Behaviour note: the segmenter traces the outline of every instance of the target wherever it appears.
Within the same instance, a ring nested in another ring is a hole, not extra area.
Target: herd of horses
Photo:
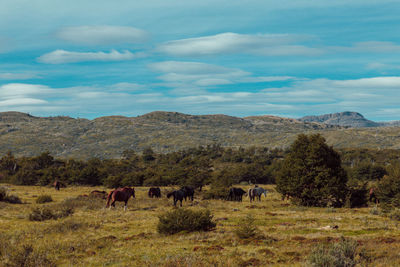
[[[128,187],[114,189],[109,192],[96,190],[92,191],[89,196],[91,197],[107,199],[106,208],[115,207],[115,202],[119,201],[125,203],[124,210],[126,210],[128,201],[131,197],[135,198],[135,189]],[[261,201],[262,193],[266,198],[267,194],[267,190],[261,187],[255,186],[256,187],[248,189],[248,193],[241,188],[234,187],[229,189],[229,194],[226,200],[237,201],[242,201],[244,195],[248,195],[251,202],[256,200]],[[181,208],[183,200],[189,200],[193,201],[194,199],[195,189],[190,186],[182,186],[180,189],[167,193],[167,198],[173,197],[173,205],[176,206],[179,200]],[[161,198],[161,189],[158,187],[150,187],[148,193],[148,197],[153,198]],[[60,182],[56,181],[52,184],[56,190],[60,190],[60,187],[63,187]]]
[[[250,188],[247,193],[243,189],[239,188],[230,188],[229,193],[228,200],[237,201],[242,201],[244,195],[248,195],[251,203],[257,198],[259,202],[263,193],[266,198],[267,193],[266,189],[256,186],[254,188]],[[106,208],[115,207],[115,202],[120,201],[125,202],[124,210],[126,210],[128,200],[131,196],[135,199],[135,189],[128,187],[124,187],[113,190],[108,194]],[[181,208],[183,204],[183,200],[189,200],[194,201],[195,188],[188,186],[184,186],[179,189],[168,193],[167,194],[167,198],[173,197],[173,205],[176,206],[179,200]],[[161,198],[161,192],[160,188],[156,187],[151,187],[148,192],[148,196],[151,198],[155,197],[157,198]],[[105,191],[92,191],[91,195],[100,193]]]

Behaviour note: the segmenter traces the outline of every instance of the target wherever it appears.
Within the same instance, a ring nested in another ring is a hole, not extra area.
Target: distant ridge
[[[220,114],[212,115],[192,115],[175,112],[156,111],[136,117],[112,116],[101,117],[91,120],[61,116],[49,117],[36,117],[25,113],[15,112],[0,112],[0,157],[11,150],[16,156],[32,156],[48,150],[54,157],[86,159],[91,157],[108,158],[119,158],[124,150],[129,149],[139,152],[148,146],[158,152],[170,152],[201,145],[218,144],[227,147],[238,147],[265,146],[271,148],[287,148],[296,138],[298,134],[320,133],[325,137],[328,143],[336,147],[391,148],[400,149],[400,140],[398,122],[376,123],[365,119],[361,114],[354,112],[345,112],[320,116],[309,116],[301,119],[285,118],[273,116],[253,116],[242,118]]]
[[[315,122],[333,125],[359,128],[357,127],[376,127],[383,126],[382,123],[378,123],[367,119],[364,116],[356,112],[346,111],[344,112],[327,114],[316,116],[306,116],[299,119],[300,121],[307,122]]]

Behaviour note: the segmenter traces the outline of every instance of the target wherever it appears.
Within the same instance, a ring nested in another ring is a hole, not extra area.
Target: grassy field
[[[246,197],[242,203],[219,200],[203,200],[198,194],[193,202],[184,202],[184,207],[196,210],[206,208],[211,211],[217,224],[216,229],[210,232],[181,233],[170,236],[157,234],[158,215],[173,209],[172,200],[165,197],[166,188],[162,188],[163,195],[162,199],[148,199],[146,187],[136,187],[136,199],[128,201],[128,210],[124,212],[122,202],[113,210],[104,209],[105,200],[100,199],[90,200],[85,198],[73,201],[75,209],[74,214],[65,218],[40,222],[29,221],[29,216],[33,208],[45,205],[56,208],[67,198],[74,198],[100,188],[86,187],[69,187],[56,192],[53,188],[45,187],[3,185],[9,187],[9,193],[19,196],[25,204],[11,204],[0,201],[0,255],[4,259],[0,266],[21,260],[30,246],[32,247],[31,257],[36,257],[45,264],[61,266],[244,266],[304,266],[307,256],[315,245],[320,243],[335,242],[343,236],[357,240],[359,245],[358,252],[362,258],[362,265],[377,266],[400,266],[400,234],[399,221],[392,220],[378,212],[371,212],[372,208],[353,209],[313,208],[298,207],[280,199],[273,186],[266,186],[271,192],[260,202],[249,203]],[[240,239],[234,231],[243,224],[242,220],[249,214],[253,216],[262,236],[250,239]],[[46,204],[36,204],[35,199],[42,194],[51,195],[54,201]]]

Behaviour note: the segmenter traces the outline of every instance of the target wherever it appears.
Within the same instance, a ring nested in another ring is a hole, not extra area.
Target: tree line
[[[205,185],[210,185],[211,197],[224,197],[222,189],[238,183],[269,184],[277,184],[277,190],[283,195],[298,201],[300,205],[319,206],[341,206],[352,197],[357,199],[357,194],[362,195],[372,186],[377,187],[379,192],[386,192],[386,197],[395,205],[400,204],[400,150],[348,149],[335,150],[326,144],[325,139],[319,135],[302,135],[287,149],[272,149],[265,147],[234,148],[224,147],[217,144],[186,149],[164,154],[155,152],[150,148],[146,148],[141,154],[131,150],[123,151],[119,159],[106,159],[92,158],[88,160],[64,159],[56,159],[48,152],[44,152],[37,156],[15,158],[11,151],[0,157],[0,182],[21,185],[49,185],[56,179],[66,184],[83,185],[102,185],[112,188],[124,186],[148,186],[188,185],[201,189]]]

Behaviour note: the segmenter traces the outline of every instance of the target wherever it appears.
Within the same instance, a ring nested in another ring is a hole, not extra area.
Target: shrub
[[[313,249],[311,253],[308,257],[308,262],[309,266],[318,266],[331,267],[351,267],[355,266],[357,262],[355,258],[356,254],[356,250],[358,245],[356,241],[350,239],[346,239],[342,237],[340,241],[332,244],[326,245],[319,245]]]
[[[13,204],[22,204],[22,203],[21,199],[18,196],[14,195],[7,195],[5,201],[10,203]]]
[[[341,162],[340,155],[331,147],[327,145],[325,140],[321,135],[317,134],[308,136],[301,133],[290,147],[290,151],[284,160],[277,181],[277,191],[283,195],[288,196],[300,200],[300,204],[304,206],[331,206],[338,207],[343,206],[346,197],[347,189],[346,191],[347,175],[345,171],[341,166]]]
[[[22,202],[20,198],[18,196],[14,195],[10,195],[7,193],[7,189],[4,187],[0,187],[0,201],[9,202],[7,203],[16,204],[21,204]]]
[[[191,232],[196,231],[208,231],[214,228],[216,225],[212,220],[212,216],[209,210],[194,211],[187,209],[176,209],[166,213],[159,216],[159,222],[157,226],[158,232],[162,234],[174,234],[183,231]]]
[[[39,204],[51,202],[53,201],[52,197],[49,195],[41,195],[37,197],[36,202],[37,203]]]
[[[55,219],[66,217],[73,214],[73,209],[68,207],[61,207],[60,209],[54,210],[56,208],[51,209],[50,207],[44,207],[40,208],[37,208],[33,209],[31,213],[29,215],[29,220],[34,221],[42,221],[46,220]]]
[[[247,215],[246,217],[241,220],[240,225],[235,231],[235,234],[241,239],[247,239],[256,237],[260,235],[259,232],[258,228],[256,227],[254,223],[255,219],[254,218],[252,215]]]

